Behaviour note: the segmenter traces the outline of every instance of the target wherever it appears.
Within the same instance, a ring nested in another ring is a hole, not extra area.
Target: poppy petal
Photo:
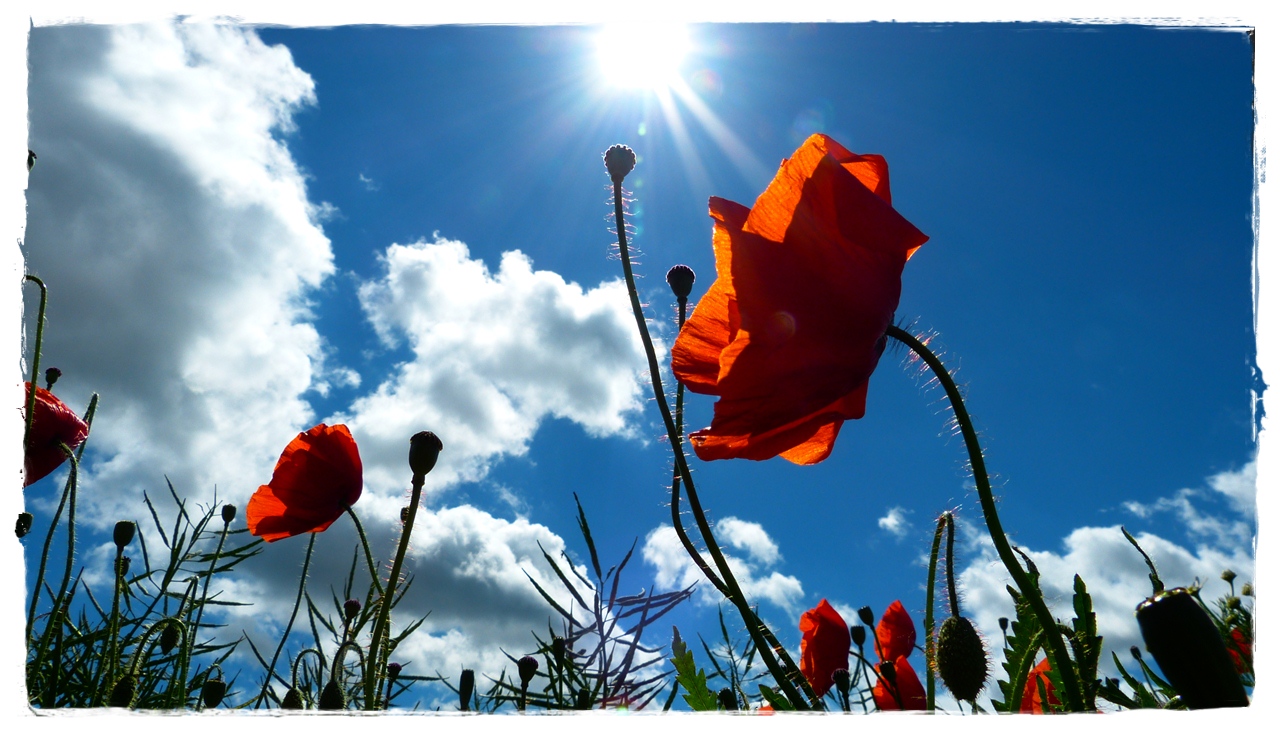
[[[882,661],[895,661],[899,658],[909,656],[916,642],[916,631],[910,615],[899,601],[895,601],[886,610],[876,628],[877,652]]]
[[[832,686],[834,672],[839,669],[848,669],[848,656],[851,638],[846,622],[824,597],[815,608],[805,612],[800,619],[799,628],[802,633],[799,669],[819,696],[825,694]]]
[[[72,449],[79,447],[88,437],[89,427],[72,409],[46,389],[36,386],[36,392],[29,443],[24,455],[24,489],[57,469],[68,457],[61,447],[62,443]],[[30,397],[32,383],[26,382],[26,397]],[[26,399],[23,406],[25,411]]]
[[[877,708],[882,711],[906,710],[911,711],[922,711],[927,709],[926,694],[914,669],[905,657],[898,657],[893,663],[895,680],[894,685],[897,695],[902,701],[901,706],[883,677],[879,678],[872,691]]]
[[[333,524],[347,508],[358,500],[362,492],[362,465],[356,444],[345,425],[330,426],[320,424],[294,438],[281,454],[269,484],[260,486],[251,498],[246,508],[246,519],[251,533],[270,542],[307,532],[321,532]]]

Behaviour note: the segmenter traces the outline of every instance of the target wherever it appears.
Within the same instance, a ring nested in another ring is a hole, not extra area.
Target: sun
[[[610,85],[626,88],[657,90],[666,88],[679,78],[679,69],[690,48],[687,26],[677,23],[643,22],[633,21],[606,26],[597,38],[597,51],[601,72]]]

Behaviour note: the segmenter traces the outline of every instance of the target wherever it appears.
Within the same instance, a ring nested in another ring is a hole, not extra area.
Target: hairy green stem
[[[926,588],[926,602],[924,623],[925,633],[926,677],[926,711],[933,712],[935,708],[936,681],[935,676],[936,651],[935,640],[935,617],[934,619],[936,572],[941,540],[945,524],[951,517],[950,512],[945,512],[938,519],[937,525],[931,547]]]
[[[621,181],[615,181],[613,185],[615,217],[621,260],[630,300],[647,358],[655,399],[658,404],[673,452],[679,477],[683,481],[692,511],[704,541],[725,584],[725,595],[739,612],[749,633],[769,671],[788,700],[797,709],[817,709],[819,702],[807,681],[798,671],[790,676],[778,665],[778,658],[786,654],[785,650],[776,639],[769,640],[764,636],[767,629],[749,605],[714,537],[698,498],[682,448],[680,435],[677,431],[662,386],[659,366],[638,295],[628,249],[622,201]],[[805,694],[801,694],[797,686],[805,688]]]
[[[317,533],[311,532],[306,552],[297,594],[291,616],[271,661],[261,691],[255,702],[254,709],[260,708],[265,699],[272,680],[275,675],[274,668],[286,643],[297,615],[303,597],[310,564]]]
[[[407,549],[425,481],[425,475],[414,474],[411,481],[411,498],[408,512],[404,521],[396,556],[393,562],[386,589],[382,592],[378,617],[374,626],[367,662],[364,667],[365,710],[378,710],[378,689],[383,670],[379,663],[382,640],[387,631],[387,624],[399,577]],[[386,655],[380,658],[385,661]]]
[[[40,290],[40,300],[38,310],[36,330],[30,382],[32,387],[27,399],[27,403],[23,444],[24,450],[30,447],[31,436],[34,414],[34,408],[41,353],[47,301],[47,287],[41,279],[33,275],[27,274],[24,280],[36,283]]]
[[[947,585],[948,589],[949,605],[952,617],[960,618],[960,611],[955,582],[953,565],[954,537],[954,521],[948,512],[945,561]]]
[[[361,522],[349,505],[346,510],[356,527],[367,562],[369,572],[372,583],[378,594],[381,596],[383,592],[383,588],[378,577],[378,573],[366,535]]]
[[[1084,712],[1085,702],[1063,639],[1038,587],[1029,577],[1017,559],[1000,523],[988,475],[976,432],[957,386],[946,369],[930,349],[914,336],[891,324],[885,333],[906,345],[928,365],[946,392],[965,441],[977,491],[987,526],[998,554],[1022,594],[1028,601],[1045,631],[1045,640],[1050,660],[1062,679],[1067,707],[1072,712]]]

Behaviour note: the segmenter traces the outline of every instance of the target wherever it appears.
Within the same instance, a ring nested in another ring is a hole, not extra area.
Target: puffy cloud
[[[899,539],[903,538],[911,529],[912,525],[905,515],[911,511],[898,506],[894,506],[889,510],[887,514],[879,519],[877,524],[882,529],[889,532]]]
[[[753,561],[763,566],[768,566],[777,562],[780,556],[778,546],[758,523],[747,522],[734,517],[728,517],[716,522],[714,529],[716,535],[730,546],[737,549],[745,550]]]

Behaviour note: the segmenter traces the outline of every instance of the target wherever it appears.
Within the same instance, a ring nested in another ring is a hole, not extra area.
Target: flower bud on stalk
[[[335,679],[330,679],[323,689],[320,697],[318,706],[320,710],[343,710],[346,706],[346,700],[341,688]]]
[[[225,525],[231,523],[234,519],[237,513],[237,506],[230,504],[222,506],[221,515]]]
[[[956,699],[973,702],[985,684],[988,674],[988,661],[984,645],[970,621],[964,617],[951,616],[944,621],[940,629],[936,652],[936,667],[942,681]]]
[[[443,448],[441,440],[433,433],[429,431],[421,431],[410,438],[409,464],[415,480],[422,478],[433,469]]]
[[[62,372],[58,367],[51,367],[46,369],[45,373],[46,379],[46,390],[51,390],[55,383],[60,379]]]
[[[295,688],[290,688],[286,693],[281,703],[281,708],[289,710],[300,710],[304,708],[300,692]]]
[[[171,622],[166,624],[161,634],[159,645],[162,653],[167,654],[177,646],[180,636],[179,630],[175,624]]]
[[[551,646],[551,651],[557,671],[563,672],[564,661],[566,653],[566,648],[564,639],[560,637],[554,637]]]
[[[717,696],[718,703],[723,710],[730,711],[737,711],[739,707],[736,696],[731,688],[725,688],[720,690]]]
[[[220,679],[212,678],[206,681],[202,688],[201,697],[204,708],[213,708],[219,705],[225,696],[226,692],[226,685],[224,681]]]
[[[849,710],[849,695],[851,688],[851,678],[848,669],[837,669],[833,672],[832,679],[841,700],[842,706],[845,710]]]
[[[531,656],[524,656],[517,662],[518,666],[518,671],[522,688],[526,688],[536,675],[537,670],[539,665],[537,659]]]
[[[1161,592],[1138,605],[1136,615],[1147,650],[1155,659],[1162,672],[1190,709],[1248,706],[1249,701],[1221,636],[1212,619],[1185,588]]]
[[[624,145],[618,144],[607,149],[604,155],[605,166],[611,180],[615,184],[620,184],[627,175],[634,169],[636,162],[635,152],[630,148]]]
[[[696,277],[694,272],[690,267],[683,265],[675,265],[667,272],[666,279],[673,293],[680,302],[686,301],[692,290]]]
[[[33,515],[28,512],[23,512],[18,515],[15,531],[18,538],[22,538],[29,533],[33,523]]]
[[[860,624],[850,627],[851,640],[860,648],[862,647],[866,639],[866,627]]]
[[[401,673],[403,668],[402,665],[396,662],[392,662],[387,664],[387,678],[389,682],[393,682],[398,678]]]
[[[120,521],[116,523],[113,533],[113,540],[118,549],[122,550],[132,542],[136,532],[136,524],[132,521]]]
[[[352,598],[344,602],[343,607],[344,615],[347,622],[349,622],[357,617],[360,613],[362,607],[359,600]]]
[[[136,679],[131,675],[127,675],[118,680],[112,690],[108,702],[108,706],[119,708],[128,708],[132,704],[136,687]]]
[[[874,626],[876,621],[874,612],[872,610],[869,606],[862,606],[857,612],[860,620],[864,626]]]
[[[470,711],[470,704],[474,687],[474,671],[470,669],[463,669],[460,677],[458,690],[460,705],[460,710],[464,712]]]

